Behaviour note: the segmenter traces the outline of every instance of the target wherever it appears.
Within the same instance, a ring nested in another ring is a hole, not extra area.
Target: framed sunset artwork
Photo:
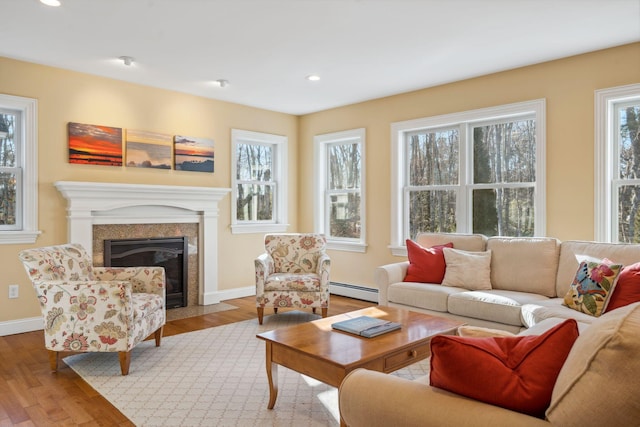
[[[174,139],[174,147],[175,169],[185,171],[210,172],[214,172],[214,141],[210,139],[182,136],[176,135]]]
[[[174,136],[145,131],[133,130],[126,130],[126,167],[133,167],[163,169],[172,169],[172,162],[171,147]]]
[[[81,164],[115,166],[122,166],[123,162],[122,137],[123,133],[121,128],[85,124],[70,122],[68,126],[69,150],[69,163]]]

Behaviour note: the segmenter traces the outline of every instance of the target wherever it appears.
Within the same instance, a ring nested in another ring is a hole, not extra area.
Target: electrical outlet
[[[11,285],[9,285],[9,298],[11,299],[20,297],[19,296],[19,285],[15,284]]]

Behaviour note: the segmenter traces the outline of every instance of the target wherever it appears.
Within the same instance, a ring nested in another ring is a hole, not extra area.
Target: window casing
[[[594,232],[596,240],[608,242],[640,243],[640,84],[629,85],[599,90],[595,91],[595,193]]]
[[[232,129],[232,163],[231,167],[233,194],[231,223],[232,233],[256,233],[285,232],[287,228],[287,210],[286,206],[287,194],[286,176],[287,154],[287,137],[283,136],[242,130]]]
[[[315,194],[314,227],[316,232],[325,234],[327,241],[327,246],[331,249],[358,252],[365,252],[366,248],[365,175],[365,128],[357,129],[314,136],[316,167],[315,178]]]
[[[540,236],[545,234],[545,99],[401,122],[392,124],[392,177],[391,250],[394,255],[406,255],[405,239],[414,238],[418,232],[445,232],[478,233],[489,235]]]
[[[37,229],[38,217],[37,170],[38,166],[37,157],[37,101],[33,99],[7,95],[0,95],[0,244],[34,243],[40,233]]]

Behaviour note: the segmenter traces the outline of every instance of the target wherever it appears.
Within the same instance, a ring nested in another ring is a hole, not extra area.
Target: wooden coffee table
[[[277,370],[278,364],[337,388],[348,373],[358,368],[362,368],[389,373],[429,357],[430,353],[430,341],[433,336],[441,334],[454,334],[462,322],[392,307],[376,306],[279,329],[257,334],[258,338],[266,341],[266,370],[270,389],[269,410],[274,408],[278,391],[278,383]],[[364,315],[381,318],[401,323],[402,329],[371,338],[366,338],[331,329],[332,323]]]

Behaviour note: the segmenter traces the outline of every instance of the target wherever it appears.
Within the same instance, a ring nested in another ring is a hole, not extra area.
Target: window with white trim
[[[392,252],[398,256],[406,253],[405,240],[414,238],[420,232],[446,232],[479,233],[491,236],[541,236],[545,234],[545,99],[537,100],[396,123],[392,124]]]
[[[0,95],[0,244],[34,243],[39,233],[37,229],[37,202],[38,198],[37,189],[37,103],[35,99],[6,95]]]
[[[365,129],[356,129],[314,136],[316,165],[315,182],[315,212],[314,222],[316,232],[326,234],[328,248],[356,252],[365,252],[366,246],[364,173],[365,137]]]
[[[595,200],[595,238],[600,241],[630,243],[640,243],[640,84],[624,86],[595,91],[595,173],[596,177]]]
[[[233,233],[256,233],[285,232],[287,228],[286,189],[287,137],[283,136],[242,130],[232,129],[232,163],[231,168],[233,193],[231,225]]]

